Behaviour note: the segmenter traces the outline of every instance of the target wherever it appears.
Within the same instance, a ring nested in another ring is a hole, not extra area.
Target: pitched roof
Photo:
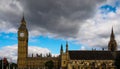
[[[69,51],[69,56],[71,60],[114,60],[114,57],[110,51]]]

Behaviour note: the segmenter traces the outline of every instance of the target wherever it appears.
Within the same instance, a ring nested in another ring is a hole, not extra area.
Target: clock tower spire
[[[26,25],[26,20],[25,22],[24,14],[23,17],[21,21],[21,24]]]
[[[26,26],[26,22],[24,16],[23,17],[21,21],[20,27],[18,29],[18,62],[17,60],[18,65],[18,69],[26,69],[26,61],[28,53],[28,31]]]

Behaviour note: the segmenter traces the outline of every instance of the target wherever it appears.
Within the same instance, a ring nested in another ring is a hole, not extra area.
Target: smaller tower
[[[117,51],[117,43],[116,42],[114,32],[112,27],[111,33],[110,40],[108,44],[108,50],[111,51]]]
[[[63,52],[63,45],[61,44],[60,54],[64,53]]]
[[[66,54],[68,51],[68,42],[66,42]]]
[[[60,65],[61,69],[67,69],[67,65],[69,61],[69,55],[68,46],[68,42],[66,42],[66,51],[63,53],[62,54],[60,57],[61,57],[60,60]],[[62,45],[61,47],[61,53],[62,51]]]
[[[69,58],[68,46],[68,42],[66,42],[66,60],[70,59]]]

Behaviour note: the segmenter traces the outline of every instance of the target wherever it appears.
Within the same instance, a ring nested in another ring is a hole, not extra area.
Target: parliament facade
[[[52,69],[117,69],[119,67],[120,61],[119,63],[120,59],[119,61],[120,55],[120,51],[117,50],[117,43],[115,39],[115,34],[114,36],[113,27],[112,29],[109,43],[108,44],[108,50],[90,50],[92,51],[88,50],[69,50],[68,47],[68,43],[66,43],[66,49],[65,53],[63,50],[63,46],[61,44],[60,55],[57,57],[41,57],[37,56],[35,57],[31,56],[33,57],[28,57],[28,40],[29,36],[28,31],[26,26],[26,22],[24,18],[24,16],[21,21],[20,27],[18,29],[18,60],[17,58],[18,69],[51,69],[47,67],[45,66],[46,62],[51,61],[53,62],[53,67]]]

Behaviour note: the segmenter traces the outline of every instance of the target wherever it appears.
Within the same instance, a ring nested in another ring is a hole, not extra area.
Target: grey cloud
[[[78,33],[80,26],[80,24],[84,24],[83,23],[86,19],[91,18],[93,17],[96,10],[97,5],[105,1],[105,0],[72,0],[30,0],[2,0],[1,3],[3,3],[3,4],[0,5],[4,7],[4,5],[5,1],[7,1],[7,4],[8,7],[5,6],[4,10],[3,8],[0,8],[0,22],[5,21],[7,25],[7,23],[11,23],[11,26],[17,29],[21,18],[22,16],[22,10],[20,9],[23,9],[24,14],[30,31],[32,30],[36,30],[40,32],[43,35],[47,33],[53,34],[57,36],[55,37],[65,37],[70,38],[68,37],[75,38],[77,33]]]
[[[0,23],[3,22],[5,22],[7,26],[9,24],[13,27],[17,28],[18,24],[18,21],[20,21],[19,18],[20,20],[20,15],[22,11],[22,7],[19,3],[18,1],[14,0],[0,0]],[[6,28],[7,30],[7,27]],[[1,28],[0,27],[0,29],[1,29]]]
[[[40,28],[41,28],[46,32],[50,33],[55,34],[58,36],[65,37],[76,37],[76,35],[78,32],[80,26],[78,25],[82,24],[83,21],[89,18],[92,18],[94,16],[95,10],[98,4],[99,4],[105,1],[106,0],[99,0],[101,1],[97,0],[35,0],[37,1],[33,0],[19,0],[19,1],[22,5],[24,7],[24,11],[26,18],[28,22],[31,26],[30,27],[31,30],[37,30],[42,33]],[[78,21],[80,22],[77,22]]]
[[[17,1],[17,3],[11,3],[6,5],[9,5],[9,8],[6,8],[5,6],[4,10],[0,8],[0,22],[5,21],[6,24],[10,23],[10,26],[5,28],[15,27],[17,29],[21,19],[22,15],[23,12],[24,12],[25,17],[28,25],[28,28],[31,33],[31,31],[38,32],[34,35],[43,34],[41,35],[51,34],[56,36],[57,37],[75,38],[81,40],[80,42],[79,40],[80,44],[82,40],[80,39],[84,39],[83,40],[86,45],[87,42],[89,46],[90,43],[94,43],[90,45],[93,46],[106,46],[108,41],[108,39],[110,35],[111,34],[103,30],[106,29],[106,26],[113,25],[114,25],[114,21],[113,23],[111,19],[109,19],[110,23],[105,21],[105,20],[100,19],[102,16],[100,18],[98,14],[95,14],[97,10],[96,9],[100,4],[105,2],[107,0],[11,0],[12,1]],[[91,19],[94,18],[93,22],[95,19],[98,23],[102,23],[105,24],[101,26],[102,25],[97,26],[97,29],[96,31],[96,26],[95,24],[94,26],[95,28],[91,29],[90,27],[92,27],[93,25],[89,25],[89,22],[83,22],[87,20],[87,19]],[[20,8],[18,6],[18,2],[21,4],[19,4],[24,11],[21,11],[20,12]],[[114,18],[114,20],[119,22],[118,16],[115,16],[118,18]],[[103,40],[99,39],[99,38],[105,38],[104,42],[100,42]],[[87,26],[83,27],[83,24],[88,24]],[[86,30],[81,30],[81,28],[84,28]],[[94,17],[94,15],[97,16],[99,17]],[[98,39],[97,39],[94,41],[95,38],[98,38]],[[91,40],[88,42],[87,41],[87,40]],[[3,1],[7,1],[7,0],[3,0]],[[119,32],[119,28],[118,31],[116,32]],[[99,27],[101,28],[99,29],[98,29]],[[10,10],[5,10],[8,9]],[[115,33],[118,34],[120,33]],[[101,43],[102,45],[99,44]],[[0,5],[1,7],[1,3]],[[100,15],[102,15],[101,13]],[[110,17],[109,15],[108,17]],[[105,23],[103,23],[104,21]],[[119,24],[118,22],[117,24]],[[2,25],[1,23],[0,25]],[[6,26],[8,26],[7,24]],[[104,27],[105,26],[105,29]],[[87,34],[84,34],[85,33]]]

